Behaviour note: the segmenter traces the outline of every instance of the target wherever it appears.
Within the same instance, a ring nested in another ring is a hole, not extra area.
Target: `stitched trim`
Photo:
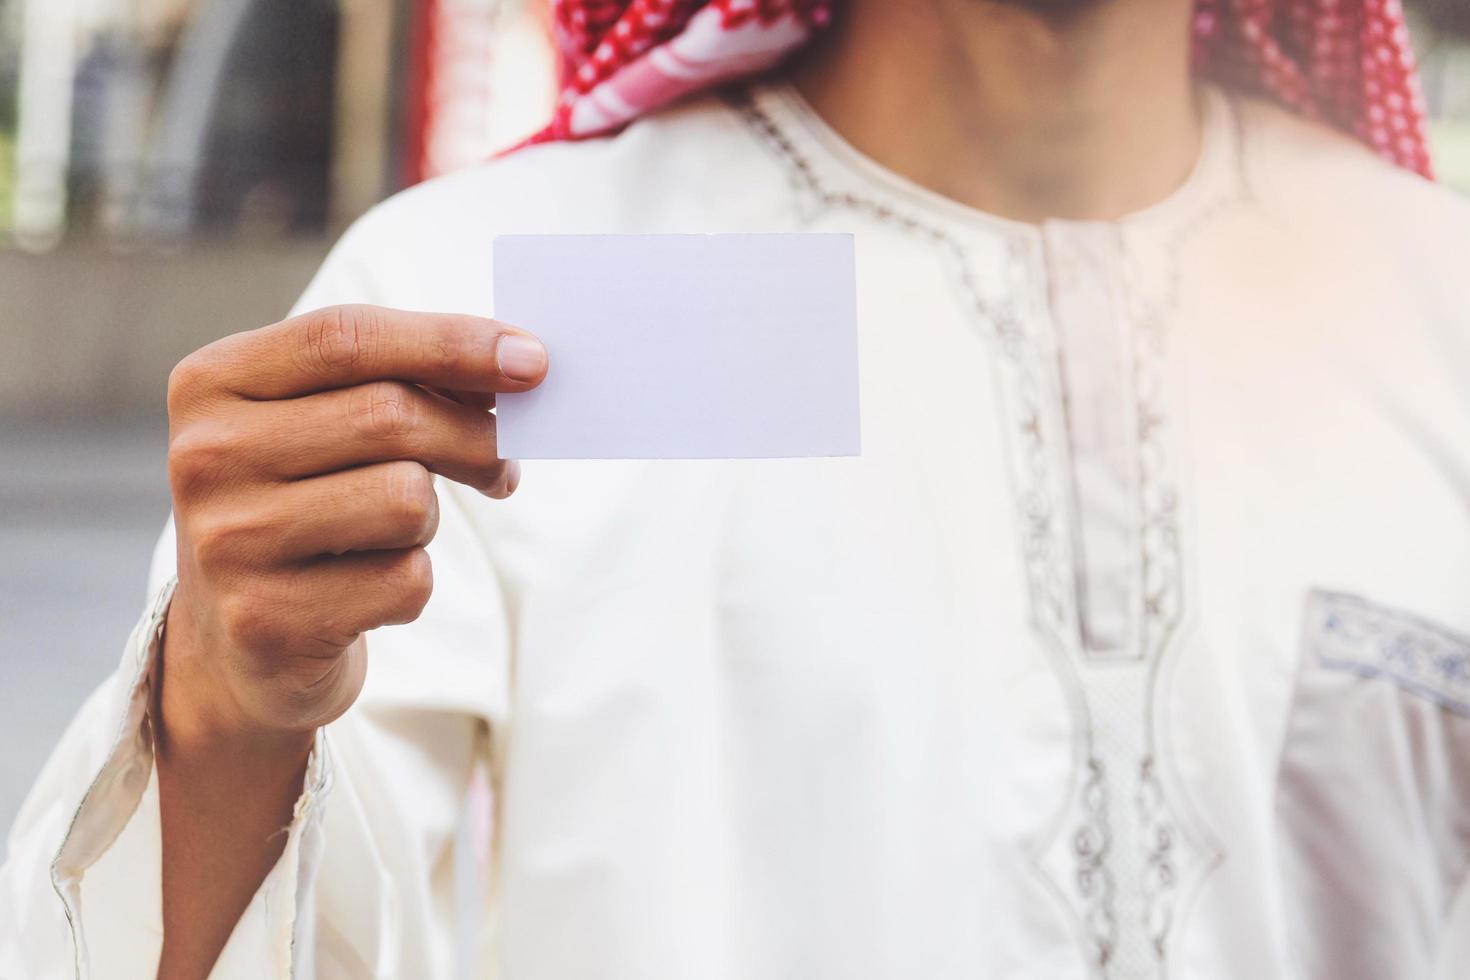
[[[1045,370],[1056,365],[1054,348],[1042,345],[1027,330],[1017,297],[1023,292],[1013,280],[1000,283],[1004,295],[993,300],[983,292],[968,249],[948,230],[861,194],[830,189],[787,133],[756,102],[748,88],[727,92],[727,101],[751,130],[789,170],[794,190],[814,201],[818,209],[848,209],[914,236],[940,251],[953,267],[961,305],[982,338],[993,343],[1010,372],[1004,398],[1012,427],[1010,443],[1023,568],[1027,582],[1031,626],[1043,648],[1056,654],[1054,664],[1078,720],[1072,792],[1030,856],[1033,869],[1072,920],[1084,955],[1099,968],[1107,963],[1117,942],[1116,886],[1108,861],[1113,852],[1108,810],[1107,771],[1094,755],[1091,711],[1083,685],[1075,673],[1080,640],[1070,539],[1064,532],[1066,494],[1057,484],[1053,460],[1057,420],[1046,408],[1049,391]],[[1065,839],[1073,866],[1065,877],[1043,865],[1048,847]],[[1027,242],[987,227],[1007,244],[1014,279],[1018,278]]]
[[[1022,463],[1018,470],[1025,483],[1017,498],[1022,530],[1022,553],[1035,626],[1063,650],[1076,649],[1076,613],[1068,544],[1059,529],[1063,519],[1058,507],[1043,408],[1046,383],[1040,369],[1034,339],[1027,334],[1014,287],[1005,289],[1000,297],[987,296],[976,278],[969,251],[952,232],[899,210],[882,201],[848,191],[831,191],[780,125],[756,104],[748,88],[729,91],[725,98],[757,136],[791,169],[795,184],[824,208],[851,210],[915,236],[940,249],[953,265],[965,308],[1016,370],[1016,434]],[[1029,244],[1023,236],[992,230],[1005,244],[1013,277],[1020,271]]]
[[[73,945],[75,976],[80,980],[88,975],[89,968],[85,935],[71,893],[75,891],[77,879],[70,875],[63,877],[61,866],[84,815],[99,794],[112,786],[127,769],[118,769],[123,745],[138,724],[145,723],[148,672],[163,636],[167,613],[177,584],[177,578],[172,576],[158,592],[148,612],[138,623],[128,645],[134,652],[127,696],[108,753],[75,809],[66,831],[48,868],[53,889],[62,903]],[[111,833],[106,849],[123,829],[120,825]],[[151,742],[148,751],[151,766]]]
[[[1314,591],[1308,598],[1305,642],[1321,666],[1369,678],[1381,678],[1409,693],[1431,701],[1458,715],[1470,716],[1470,637],[1459,635],[1413,615],[1388,609],[1352,595]]]
[[[1116,883],[1109,861],[1113,841],[1108,820],[1108,789],[1107,772],[1103,762],[1094,757],[1087,761],[1087,777],[1082,789],[1081,800],[1085,819],[1075,832],[1073,840],[1077,863],[1075,874],[1076,886],[1084,904],[1084,922],[1094,949],[1097,964],[1105,968],[1111,960],[1118,941],[1118,925],[1114,907]]]
[[[1077,572],[1065,526],[1069,482],[1060,486],[1053,458],[1057,439],[1055,412],[1048,412],[1048,371],[1056,368],[1056,347],[1027,329],[1018,296],[1025,294],[1019,270],[1033,242],[1021,231],[1008,233],[1000,220],[984,229],[1002,240],[1011,255],[1001,297],[986,296],[974,274],[970,253],[954,233],[863,194],[831,189],[777,121],[743,87],[725,95],[731,107],[788,168],[793,188],[821,209],[848,209],[927,241],[953,262],[964,308],[1011,369],[1006,391],[1018,485],[1015,491],[1033,629],[1045,648],[1061,655],[1053,662],[1078,720],[1074,791],[1032,855],[1033,866],[1052,892],[1077,918],[1081,937],[1100,976],[1129,965],[1115,960],[1120,934],[1115,904],[1118,885],[1111,862],[1117,851],[1110,826],[1109,792],[1129,787],[1126,775],[1109,771],[1094,753],[1092,686],[1078,671],[1084,660],[1077,614]],[[1216,215],[1253,198],[1245,173],[1241,113],[1222,99],[1231,126],[1232,192],[1193,202],[1193,212],[1167,236],[1167,273],[1160,300],[1140,308],[1137,298],[1160,290],[1145,288],[1127,266],[1131,250],[1123,248],[1129,314],[1133,321],[1132,364],[1138,423],[1141,619],[1136,655],[1103,663],[1103,670],[1131,664],[1143,670],[1136,693],[1145,749],[1131,773],[1138,824],[1133,845],[1142,849],[1142,920],[1125,928],[1142,928],[1160,977],[1167,971],[1168,938],[1180,918],[1175,911],[1182,881],[1191,878],[1189,896],[1224,858],[1223,850],[1192,814],[1176,778],[1168,781],[1153,718],[1160,667],[1184,617],[1186,596],[1178,494],[1165,436],[1168,427],[1162,366],[1164,327],[1179,298],[1179,253]],[[1069,840],[1073,863],[1070,895],[1047,853],[1062,840]],[[1181,797],[1171,805],[1165,785],[1174,785]],[[1123,222],[1124,241],[1134,225]]]

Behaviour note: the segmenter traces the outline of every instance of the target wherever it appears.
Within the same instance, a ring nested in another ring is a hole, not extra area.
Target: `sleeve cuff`
[[[102,758],[74,812],[50,867],[51,883],[64,906],[72,937],[76,977],[90,977],[92,963],[107,964],[107,975],[153,976],[161,944],[161,832],[149,714],[153,668],[162,645],[164,625],[176,582],[172,578],[158,593],[130,638],[119,669],[92,725],[96,731],[111,734],[110,742],[98,740],[90,759]],[[320,813],[331,782],[330,756],[324,731],[318,730],[284,851],[237,924],[215,967],[214,976],[305,977],[311,976],[312,881],[321,850]]]

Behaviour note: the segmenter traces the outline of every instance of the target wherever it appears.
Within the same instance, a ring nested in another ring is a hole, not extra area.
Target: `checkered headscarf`
[[[1400,0],[1195,0],[1194,57],[1199,74],[1232,88],[1266,96],[1307,117],[1324,121],[1358,137],[1386,159],[1425,176],[1432,174],[1425,130],[1425,109]],[[829,21],[839,0],[554,0],[556,37],[563,61],[562,91],[552,123],[532,141],[581,138],[613,131],[640,115],[685,94],[772,67]]]

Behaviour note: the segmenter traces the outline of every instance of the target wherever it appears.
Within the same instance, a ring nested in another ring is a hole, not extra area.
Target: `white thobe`
[[[232,977],[777,978],[1451,978],[1470,970],[1470,206],[1332,133],[1263,104],[1208,92],[1204,147],[1192,177],[1163,203],[1116,223],[1013,223],[975,211],[910,183],[846,146],[789,88],[777,85],[668,110],[612,139],[532,148],[394,196],[349,230],[301,301],[300,310],[347,302],[492,315],[491,242],[497,233],[851,231],[858,257],[863,456],[848,460],[528,462],[516,498],[500,503],[442,482],[434,596],[419,622],[370,634],[368,683],[356,706],[321,733],[284,853],[237,927],[215,973]],[[173,569],[167,535],[155,566],[154,597],[115,674],[86,705],[49,761],[14,830],[0,883],[0,977],[151,977],[160,944],[158,810],[146,716],[147,686]]]

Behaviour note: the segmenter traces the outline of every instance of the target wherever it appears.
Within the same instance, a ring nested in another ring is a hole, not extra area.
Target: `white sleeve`
[[[499,579],[482,546],[470,511],[479,505],[475,495],[441,484],[441,525],[430,551],[435,567],[436,591],[417,623],[374,631],[368,638],[369,672],[363,695],[343,717],[319,732],[282,855],[239,920],[212,974],[216,977],[450,976],[474,945],[464,930],[474,925],[455,907],[454,894],[463,895],[466,858],[476,850],[465,835],[467,800],[489,810],[481,787],[487,731],[502,722],[507,700],[508,625]],[[0,872],[0,977],[155,977],[161,942],[161,837],[148,712],[150,684],[173,586],[174,546],[170,524],[155,555],[149,605],[124,650],[121,666],[86,702],[53,752],[18,816]],[[337,302],[378,302],[353,259],[350,231],[297,306],[309,309]]]

